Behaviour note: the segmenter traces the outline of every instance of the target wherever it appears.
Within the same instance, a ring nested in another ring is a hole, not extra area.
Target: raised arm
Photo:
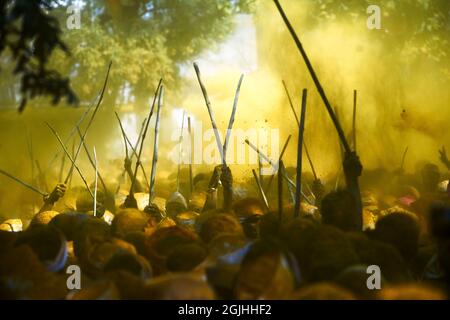
[[[443,148],[439,150],[440,157],[440,161],[446,166],[449,171],[450,169],[450,161],[447,156],[445,147],[441,147]]]
[[[67,188],[65,184],[61,183],[57,184],[52,192],[44,197],[44,204],[39,211],[39,212],[43,212],[52,210],[54,205],[59,199],[63,197],[65,193]]]

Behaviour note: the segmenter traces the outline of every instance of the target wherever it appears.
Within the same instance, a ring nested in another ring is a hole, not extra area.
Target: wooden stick
[[[132,196],[134,195],[134,188],[135,182],[137,178],[137,173],[139,166],[141,162],[140,161],[146,136],[147,134],[149,124],[154,111],[154,109],[157,97],[161,87],[162,87],[162,79],[160,79],[156,89],[151,107],[149,111],[149,115],[148,115],[144,130],[142,134],[142,135],[139,152],[137,157],[135,169],[133,178],[132,180],[129,194]],[[151,184],[151,181],[148,183]]]
[[[283,179],[284,167],[283,160],[281,160],[279,164],[280,169],[279,167],[277,178],[278,176],[278,215],[279,223],[281,226],[283,211]]]
[[[226,160],[227,149],[232,129],[235,119],[235,115],[239,98],[240,92],[241,87],[244,76],[243,73],[240,77],[236,91],[231,115],[229,121],[228,127],[223,147],[223,155]]]
[[[352,124],[353,142],[353,148],[356,153],[357,148],[356,137],[356,120],[357,102],[357,90],[354,90],[353,93],[353,119]]]
[[[42,196],[47,196],[47,193],[46,193],[31,185],[17,178],[12,175],[1,169],[0,168],[0,173],[18,183],[34,192],[39,194]]]
[[[259,181],[262,187],[264,185],[263,174],[262,175],[263,169],[263,165],[262,161],[261,156],[258,155],[258,175]]]
[[[104,93],[105,92],[109,77],[112,61],[109,64],[107,72],[103,86],[100,95],[98,102],[88,123],[84,132],[82,140],[83,140],[85,139],[88,131],[95,117],[103,99]],[[79,143],[75,156],[72,160],[73,160],[71,168],[65,181],[68,181],[69,177],[71,176],[79,154],[82,146],[82,141]],[[60,142],[64,145],[64,143]]]
[[[137,146],[135,147],[133,146],[126,133],[124,129],[120,118],[116,111],[115,113],[118,121],[121,129],[121,130],[125,145],[126,160],[127,159],[128,159],[132,160],[133,156],[139,157],[136,151]],[[139,162],[139,166],[141,169],[147,186],[148,184],[149,186],[149,181],[147,175],[143,166],[141,162]],[[128,148],[128,144],[131,149],[132,153],[130,157],[129,155]],[[136,145],[139,145],[140,137],[142,133],[142,131],[141,130],[138,140],[138,144]],[[144,121],[145,124],[146,122],[147,117]]]
[[[62,155],[61,167],[60,168],[59,177],[58,181],[62,181],[63,177],[64,170],[66,157],[64,153]]]
[[[98,170],[98,166],[96,150],[95,145],[93,151],[94,156],[95,168],[95,173],[94,192],[94,205],[93,212],[95,218],[97,211],[97,200],[98,182],[98,175],[99,177]]]
[[[290,94],[287,88],[286,84],[284,80],[282,80],[283,85],[287,96],[288,98],[289,104],[292,111],[296,120],[297,126],[300,127],[300,123],[293,104]],[[318,178],[310,155],[309,152],[306,142],[303,139],[303,146],[305,150],[306,155],[309,163],[315,180],[319,179]]]
[[[48,187],[45,175],[41,168],[39,161],[36,158],[35,162],[38,173],[40,187],[42,188],[42,186],[47,193],[48,191]]]
[[[301,115],[300,122],[298,140],[297,164],[296,184],[295,203],[294,217],[299,217],[300,213],[301,191],[302,183],[301,185],[302,163],[302,155],[303,135],[305,123],[306,112],[307,90],[303,88],[302,99]]]
[[[141,140],[143,132],[144,128],[145,130],[146,121],[147,123],[147,118],[145,118],[141,126],[141,127],[138,138],[137,142],[135,144],[134,149],[137,149]],[[121,176],[122,181],[125,178],[126,170],[127,169],[123,169]],[[120,189],[120,184],[121,184],[120,182],[116,190],[116,195],[119,193]],[[146,177],[145,170],[144,172],[144,177]],[[147,179],[146,181],[148,181]],[[137,157],[137,154],[136,155]]]
[[[155,126],[154,145],[153,159],[152,161],[151,176],[149,190],[149,201],[148,205],[151,205],[155,195],[155,189],[154,191],[156,176],[156,167],[158,159],[159,132],[160,126],[160,122],[161,110],[163,106],[164,86],[161,85],[158,101],[158,106],[156,122]]]
[[[188,117],[188,129],[190,141],[189,156],[190,159],[189,164],[189,173],[190,193],[190,197],[191,199],[194,190],[193,179],[193,172],[192,168],[193,158],[193,154],[192,150],[193,146],[193,140],[191,124],[191,119],[192,118]]]
[[[97,99],[99,95],[97,95],[94,100],[89,106],[86,111],[85,111],[72,129],[68,136],[67,137],[64,141],[64,144],[67,145],[69,144],[70,140],[76,132],[76,128],[81,125],[85,118],[93,107],[94,103]],[[48,163],[45,171],[47,172],[61,152],[62,151],[58,150]],[[63,156],[65,156],[64,154],[63,152]],[[62,179],[59,180],[62,181]]]
[[[284,145],[281,153],[280,154],[278,161],[278,168],[279,166],[279,161],[282,160],[283,157],[289,143],[291,138],[291,135],[289,135]],[[269,179],[268,183],[267,184],[266,191],[267,195],[270,191],[270,189],[274,176],[275,176],[275,172]]]
[[[261,183],[255,170],[253,169],[252,168],[252,172],[256,183],[258,188],[259,194],[264,205],[266,209],[266,211],[269,210],[269,207],[267,198],[262,187]]]
[[[181,169],[182,155],[183,148],[182,147],[183,137],[184,125],[184,121],[186,113],[185,109],[184,111],[183,109],[182,121],[181,126],[181,130],[179,140],[179,158],[177,176],[177,185],[176,189],[178,193],[179,192],[180,180]]]
[[[401,165],[400,169],[402,170],[404,169],[405,159],[406,161],[406,156],[408,152],[409,148],[409,147],[408,145],[405,149],[405,150],[402,157]]]
[[[279,162],[278,164],[274,164],[272,160],[271,160],[264,154],[255,146],[247,139],[244,141],[256,152],[260,155],[261,155],[262,159],[263,159],[271,165],[275,171],[278,171],[279,169]],[[292,188],[296,188],[295,183],[289,178],[285,172],[282,173],[287,182]],[[302,194],[309,204],[312,204],[312,202],[302,191]]]
[[[315,85],[323,101],[333,123],[334,124],[346,152],[350,153],[351,150],[341,126],[337,118],[321,85],[310,61],[296,33],[288,19],[285,13],[278,0],[274,0],[276,6],[282,18],[295,42],[303,58]]]
[[[66,177],[66,181],[63,182],[66,184],[68,183],[68,188],[71,189],[72,181],[72,179],[73,175],[71,175],[67,177],[70,177],[68,182]],[[75,160],[75,146],[76,142],[74,138],[72,145],[72,156]]]
[[[46,124],[49,128],[58,141],[65,153],[68,158],[72,163],[72,166],[76,169],[80,176],[88,191],[92,198],[94,198],[94,196],[90,189],[88,184],[81,171],[71,156],[66,147],[59,136],[55,129],[54,129],[46,122],[45,121]],[[85,138],[81,139],[84,140],[84,139]]]
[[[34,158],[33,147],[32,135],[30,134],[29,133],[27,129],[26,132],[26,139],[28,151],[30,159],[31,169],[31,178],[32,183],[34,182],[35,178],[34,168],[35,164]]]
[[[81,139],[82,143],[83,141],[83,146],[88,159],[94,170],[96,170],[98,177],[99,178],[105,192],[108,192],[106,185],[102,176],[98,170],[96,166],[97,164],[95,161],[95,156],[93,160],[90,154],[89,149],[84,139]],[[79,137],[82,138],[82,134],[79,127],[78,130]]]
[[[292,101],[291,97],[286,84],[284,80],[282,80],[282,83],[287,97],[289,102],[289,105],[293,113],[296,120],[297,125],[299,125],[299,119],[296,113],[293,102]]]
[[[247,139],[246,138],[245,143],[248,144],[256,153],[257,151],[258,156],[260,156],[276,170],[278,170],[278,168],[276,164],[274,164],[272,160],[268,158],[265,154],[260,151],[258,147],[257,147],[253,144]]]
[[[223,165],[226,166],[226,160],[224,156],[224,152],[222,143],[219,135],[218,128],[215,121],[213,112],[209,98],[205,87],[201,79],[201,76],[200,71],[198,65],[194,61],[194,67],[200,87],[203,95],[209,115],[213,130],[214,130],[215,137],[218,148],[222,162]]]
[[[128,144],[125,131],[122,124],[121,120],[117,112],[115,110],[115,115],[119,123],[119,127],[120,127],[122,135],[124,142],[125,151],[126,159],[129,159],[128,148]]]

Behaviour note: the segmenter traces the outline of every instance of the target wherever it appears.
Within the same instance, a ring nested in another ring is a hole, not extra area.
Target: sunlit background
[[[101,88],[109,60],[113,63],[107,94],[87,138],[89,147],[97,146],[101,171],[111,180],[115,180],[124,157],[124,146],[114,112],[118,112],[131,142],[136,142],[142,122],[147,115],[158,79],[162,77],[166,86],[165,104],[162,113],[158,177],[161,181],[175,172],[177,167],[171,159],[171,152],[177,144],[173,131],[179,132],[184,109],[194,122],[199,120],[205,130],[211,127],[206,107],[192,64],[197,61],[209,94],[219,129],[225,134],[239,77],[244,73],[244,78],[234,128],[280,129],[280,145],[292,133],[293,138],[285,156],[287,166],[294,166],[296,160],[297,132],[296,123],[282,85],[284,79],[292,96],[298,114],[300,110],[301,89],[308,88],[308,104],[305,139],[320,177],[325,180],[334,179],[340,167],[341,155],[337,135],[301,57],[272,1],[211,1],[203,10],[197,7],[202,1],[182,2],[161,1],[162,10],[149,2],[142,8],[143,1],[66,1],[55,6],[55,12],[62,26],[63,36],[71,52],[70,58],[57,51],[51,59],[51,66],[70,76],[73,87],[81,100],[77,108],[62,103],[55,107],[45,99],[34,99],[22,115],[15,110],[20,99],[17,80],[7,72],[14,67],[7,64],[2,73],[0,101],[0,167],[28,181],[36,181],[36,163],[47,170],[47,185],[53,185],[60,171],[61,159],[48,169],[48,162],[60,148],[44,123],[49,122],[65,137]],[[381,9],[381,30],[367,29],[367,1],[284,0],[282,4],[298,33],[346,133],[350,136],[353,104],[353,90],[358,90],[357,147],[365,169],[385,167],[394,169],[399,166],[405,148],[410,147],[405,169],[411,172],[426,161],[438,163],[438,148],[450,141],[449,72],[449,1],[376,1]],[[11,196],[0,201],[0,213],[23,209],[14,205],[26,191],[0,176],[0,191]],[[66,9],[70,4],[81,8],[81,29],[71,31],[65,27]],[[144,165],[150,173],[155,119],[153,116],[143,154]],[[250,176],[255,164],[233,165],[237,179]],[[88,177],[93,178],[93,171],[84,154],[80,158],[81,167]],[[194,165],[195,172],[206,171],[209,167]],[[30,145],[35,160],[30,162]],[[74,177],[74,184],[80,183],[79,177]]]

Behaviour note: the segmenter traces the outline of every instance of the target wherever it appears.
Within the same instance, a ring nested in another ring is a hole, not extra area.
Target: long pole
[[[149,115],[148,115],[144,130],[142,134],[141,142],[139,151],[136,162],[133,179],[132,180],[129,194],[133,196],[134,194],[134,187],[137,176],[137,172],[141,161],[140,161],[146,136],[148,131],[149,123],[153,114],[156,101],[158,94],[159,91],[162,86],[162,79],[160,79],[156,89],[151,107],[149,111]],[[149,183],[151,184],[151,180]]]
[[[97,200],[98,182],[98,166],[96,150],[95,145],[93,151],[94,156],[95,168],[95,173],[94,192],[94,207],[93,212],[95,218],[97,211]]]
[[[305,123],[306,109],[307,94],[307,90],[303,88],[302,99],[301,116],[300,121],[298,137],[297,165],[296,183],[295,206],[294,216],[299,218],[300,213],[301,191],[301,185],[302,163],[302,153],[303,135]]]
[[[286,95],[287,95],[290,107],[293,113],[296,120],[297,126],[300,127],[300,123],[296,112],[294,106],[289,92],[286,85],[286,84],[284,80],[282,81],[285,91]],[[319,180],[318,179],[315,168],[312,161],[307,145],[303,139],[303,146],[305,150],[306,155],[309,163],[315,180]]]
[[[214,114],[211,105],[206,89],[202,81],[200,71],[198,65],[194,61],[194,67],[200,87],[203,95],[208,112],[214,133],[219,152],[222,162],[223,165],[226,166],[226,160],[224,156],[224,152],[223,148],[216,123],[214,118]]]
[[[189,116],[188,119],[188,130],[190,142],[189,145],[190,146],[189,151],[189,160],[190,158],[189,165],[189,173],[190,193],[190,197],[192,197],[194,187],[193,184],[193,167],[192,169],[193,156],[192,147],[193,147],[191,122],[191,118]]]
[[[157,116],[155,126],[154,144],[154,148],[152,164],[150,181],[149,192],[149,201],[148,205],[150,206],[153,200],[155,195],[155,191],[156,169],[158,158],[159,133],[160,125],[160,120],[161,110],[163,106],[164,86],[161,85],[158,101],[158,105]]]
[[[258,175],[257,175],[255,170],[253,168],[252,171],[255,181],[257,185],[258,190],[260,197],[261,198],[266,209],[267,211],[269,208],[268,201],[261,184],[261,182],[259,179]]]
[[[280,169],[280,161],[276,164],[274,164],[272,160],[271,160],[254,145],[247,139],[245,141],[251,148],[267,162],[272,166],[275,171],[279,171]],[[296,188],[295,184],[288,176],[284,170],[281,174],[286,180],[288,184],[292,188]],[[309,204],[313,204],[312,201],[302,192],[302,196],[306,199]]]
[[[102,184],[103,188],[105,192],[108,192],[105,181],[104,180],[97,167],[97,163],[94,156],[94,161],[92,158],[90,154],[89,149],[84,139],[81,139],[82,140],[84,149],[90,163],[93,168],[97,173],[95,174],[99,177],[98,178]],[[79,128],[78,127],[78,132],[80,136],[80,139],[82,136],[82,134]]]
[[[48,194],[31,185],[17,178],[12,175],[1,169],[0,168],[0,173],[18,183],[34,192],[40,194],[41,196],[45,196]]]
[[[138,138],[136,143],[135,144],[134,149],[137,149],[141,140],[143,132],[144,128],[145,130],[145,124],[146,126],[147,119],[144,119],[143,123],[142,123]],[[118,194],[120,190],[120,186],[123,181],[124,178],[126,173],[126,169],[125,168],[122,172],[121,176],[121,180],[117,188],[115,193],[116,195]],[[137,158],[137,153],[136,156]]]
[[[308,70],[319,93],[324,103],[327,110],[340,138],[346,152],[350,153],[351,150],[341,126],[331,106],[322,86],[304,49],[302,44],[299,39],[296,33],[286,15],[278,0],[273,0],[282,18],[295,42],[298,49],[304,60]]]
[[[187,112],[183,111],[182,119],[181,128],[179,139],[179,157],[178,161],[177,180],[177,185],[176,189],[178,193],[179,192],[180,184],[181,166],[182,160],[183,147],[182,145],[183,141],[184,123],[184,122],[186,114],[186,113]]]
[[[84,140],[90,127],[91,126],[103,99],[104,94],[105,92],[109,77],[111,66],[112,66],[112,62],[110,62],[108,68],[104,83],[102,88],[98,102],[89,121],[83,134],[83,136],[82,140]],[[67,178],[64,180],[67,182],[72,174],[74,168],[76,164],[76,159],[77,159],[80,152],[82,146],[82,142],[79,143],[76,153],[73,159],[72,165],[70,169]],[[61,142],[64,146],[64,144],[61,139]]]
[[[281,225],[283,213],[283,179],[284,167],[283,160],[281,160],[279,164],[279,169],[277,174],[278,188],[278,216],[279,224]]]
[[[123,125],[119,116],[116,111],[115,113],[116,117],[119,123],[119,124],[122,134],[124,140],[125,148],[126,159],[132,159],[133,155],[137,157],[138,157],[138,155],[136,151],[137,146],[135,148],[129,139],[123,127]],[[149,182],[147,175],[143,166],[141,162],[139,162],[139,167],[141,168],[145,181],[148,186]],[[128,149],[128,144],[131,149],[132,153],[130,157]],[[139,135],[139,137],[138,142],[139,140],[140,142],[140,137],[142,133],[142,130]],[[146,118],[144,122],[145,124],[146,122]],[[139,142],[138,143],[137,145],[139,145]]]
[[[79,174],[88,191],[92,198],[94,198],[94,196],[91,190],[90,189],[88,184],[84,176],[79,168],[76,164],[74,160],[71,156],[63,142],[58,134],[55,129],[53,129],[46,121],[46,124],[52,132],[53,134],[56,138],[64,151],[69,160],[71,161],[72,165],[76,170]]]
[[[357,103],[357,90],[354,90],[353,93],[353,118],[352,125],[353,143],[353,148],[356,153],[357,148],[356,137],[356,121]]]
[[[279,161],[282,160],[282,159],[290,141],[291,137],[291,135],[289,135],[283,146],[282,152],[280,154],[278,161],[278,168],[279,166]],[[274,178],[275,174],[271,175],[267,184],[266,189],[266,193],[268,193],[270,192],[270,188]],[[259,160],[261,160],[261,158],[259,155]]]
[[[233,105],[232,112],[230,117],[225,139],[223,149],[223,153],[225,160],[226,158],[229,140],[231,135],[232,128],[235,120],[235,116],[240,93],[240,90],[244,76],[243,73],[240,77],[236,91],[234,100]]]

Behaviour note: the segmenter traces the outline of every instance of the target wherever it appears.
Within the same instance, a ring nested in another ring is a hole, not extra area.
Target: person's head
[[[361,264],[348,267],[338,274],[334,280],[335,283],[353,293],[357,298],[366,300],[371,299],[376,299],[376,290],[372,290],[368,288],[367,281],[370,274],[368,271],[368,265],[363,265]],[[381,287],[385,284],[385,280],[381,274],[380,283]]]
[[[215,299],[215,294],[213,290],[206,281],[188,273],[172,273],[154,278],[145,285],[143,289],[141,298],[153,300],[211,300]]]
[[[205,246],[200,243],[196,242],[190,243],[178,246],[171,252],[167,258],[166,265],[167,269],[173,272],[186,272],[194,269],[206,259],[208,252]]]
[[[379,299],[386,300],[446,300],[447,298],[444,292],[436,288],[435,288],[421,284],[410,283],[412,284],[407,284],[390,287],[384,289],[379,292]]]
[[[290,259],[287,251],[281,246],[275,242],[262,240],[253,243],[241,263],[241,267],[237,275],[234,287],[234,297],[240,300],[253,299],[282,299],[287,297],[294,289],[297,283],[296,270],[297,268],[295,259]]]
[[[297,258],[299,261],[301,273],[307,281],[331,281],[342,271],[348,267],[359,263],[360,260],[351,242],[348,238],[346,233],[332,226],[319,226],[312,229],[308,239],[309,246],[305,249],[302,256]]]
[[[65,236],[68,241],[73,241],[76,235],[76,232],[83,222],[90,218],[90,216],[84,213],[74,212],[66,212],[59,214],[55,215],[48,224],[52,225],[60,230]]]
[[[376,265],[380,267],[382,278],[381,286],[383,286],[387,283],[400,283],[412,280],[409,275],[407,265],[398,250],[391,245],[377,240],[371,239],[365,234],[357,232],[353,233],[347,233],[347,237],[351,242],[359,258],[360,263],[368,266],[372,265]]]
[[[152,269],[148,261],[143,257],[139,255],[128,252],[124,250],[115,252],[105,265],[103,269],[104,272],[108,272],[118,270],[123,270],[128,272],[143,279],[149,279],[152,275]]]
[[[241,200],[237,201],[233,204],[233,209],[235,213],[241,222],[245,233],[247,237],[252,238],[257,238],[259,234],[259,224],[260,220],[264,213],[264,206],[261,201],[255,198],[246,198]]]
[[[198,173],[193,179],[194,190],[197,191],[206,191],[208,188],[208,184],[209,176],[205,173]]]
[[[15,243],[15,246],[19,246],[24,244],[30,246],[44,264],[48,271],[55,272],[61,270],[64,266],[67,260],[67,251],[66,240],[61,231],[51,225],[36,225],[32,228],[28,229],[24,232],[21,233]]]
[[[343,190],[341,191],[331,192],[323,198],[321,207],[322,223],[327,225],[331,225],[345,231],[359,231],[359,222],[360,218],[357,213],[355,200],[350,192]]]
[[[167,271],[167,260],[178,247],[199,242],[198,236],[193,231],[177,226],[171,226],[169,227],[159,228],[146,239],[143,245],[142,253],[150,262],[155,275],[161,274]],[[172,261],[169,267],[173,267],[173,260]],[[173,255],[171,259],[175,259]]]
[[[420,229],[418,219],[411,214],[401,213],[397,212],[389,214],[378,219],[375,229],[372,234],[375,239],[389,244],[395,247],[400,253],[407,263],[413,260],[417,254]]]
[[[218,235],[227,233],[232,234],[236,234],[243,235],[243,230],[241,225],[237,218],[233,215],[225,213],[220,213],[212,215],[202,223],[199,234],[202,239],[206,243],[210,242]]]
[[[76,210],[79,212],[88,213],[92,213],[94,208],[94,202],[93,198],[90,193],[86,190],[82,190],[79,194],[76,200]],[[97,211],[96,215],[98,216],[102,216],[104,214],[105,210],[105,194],[99,190],[98,194],[97,195]]]
[[[299,289],[290,295],[288,299],[291,300],[355,300],[356,298],[352,293],[346,289],[339,286],[330,282],[322,282],[303,287]]]
[[[118,211],[113,220],[111,225],[111,229],[114,235],[120,237],[125,237],[128,233],[135,232],[143,232],[149,228],[156,228],[156,222],[147,214],[141,211],[136,209],[129,208],[127,209],[122,209]]]
[[[186,211],[188,206],[186,200],[183,195],[179,192],[176,191],[171,194],[166,203],[166,213],[168,217],[174,217],[180,213],[184,212]]]

